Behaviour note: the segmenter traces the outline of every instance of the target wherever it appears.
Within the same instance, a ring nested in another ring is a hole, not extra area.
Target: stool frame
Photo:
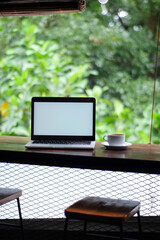
[[[124,238],[123,223],[123,221],[119,221],[119,224],[118,222],[116,223],[111,222],[110,220],[105,222],[103,221],[98,221],[88,220],[84,218],[81,219],[79,218],[74,218],[74,219],[81,220],[83,219],[84,221],[83,229],[84,235],[84,236],[88,235],[100,237],[112,238],[116,239],[125,240],[133,240],[130,238]],[[120,232],[120,237],[116,237],[111,235],[105,235],[105,236],[101,234],[95,234],[87,233],[87,223],[90,222],[102,222],[108,224],[115,225],[119,226]],[[73,218],[66,217],[65,221],[64,228],[63,240],[66,240],[66,236],[68,225],[70,219],[73,219]],[[139,240],[141,239],[141,235],[142,231],[141,225],[140,210],[137,213],[138,226],[139,234]]]
[[[124,238],[123,223],[126,222],[132,217],[136,214],[137,214],[139,237],[138,239],[141,239],[142,227],[141,229],[140,208],[140,202],[120,199],[105,198],[101,197],[88,196],[74,203],[65,209],[65,214],[66,218],[64,228],[64,232],[63,239],[65,240],[69,220],[71,219],[82,220],[84,221],[83,230],[84,236],[89,235],[96,236],[94,235],[103,236],[100,234],[88,233],[87,230],[87,223],[90,222],[94,222],[112,225],[119,226],[120,232],[120,237],[117,239],[123,240],[127,238]],[[105,236],[110,238],[114,236],[113,235],[107,236],[106,234]],[[126,239],[130,239],[132,238],[128,238]],[[113,237],[116,238],[118,237]]]
[[[16,197],[10,200],[6,200],[4,203],[0,204],[0,206],[11,201],[16,200],[17,202],[18,211],[19,217],[19,225],[15,224],[6,223],[2,222],[0,222],[0,226],[1,225],[12,227],[20,228],[21,230],[21,239],[24,240],[24,230],[22,217],[21,208],[19,196],[21,196],[22,192],[21,194],[22,191],[20,190],[19,194],[18,192],[17,195],[19,197]],[[5,197],[4,198],[5,200]]]

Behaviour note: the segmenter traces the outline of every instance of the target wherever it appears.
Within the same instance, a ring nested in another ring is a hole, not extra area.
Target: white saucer
[[[122,145],[118,146],[109,145],[109,143],[107,142],[102,142],[101,144],[105,146],[107,148],[105,149],[112,150],[124,150],[128,148],[128,146],[131,146],[133,144],[126,142]]]

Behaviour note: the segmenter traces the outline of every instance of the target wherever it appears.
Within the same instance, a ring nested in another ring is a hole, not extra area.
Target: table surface
[[[30,139],[26,137],[0,136],[0,162],[17,163],[23,164],[42,165],[51,166],[70,167],[74,168],[95,169],[117,171],[129,172],[148,173],[153,173],[160,174],[160,145],[146,144],[133,144],[126,149],[128,150],[118,150],[120,151],[106,150],[105,147],[100,142],[96,142],[95,150],[58,150],[46,149],[26,150],[25,145]]]

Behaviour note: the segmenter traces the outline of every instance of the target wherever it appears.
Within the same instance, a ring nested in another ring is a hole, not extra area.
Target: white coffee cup
[[[104,135],[103,139],[106,141],[107,141],[110,146],[123,146],[125,143],[125,134],[121,134],[116,133],[112,134]]]

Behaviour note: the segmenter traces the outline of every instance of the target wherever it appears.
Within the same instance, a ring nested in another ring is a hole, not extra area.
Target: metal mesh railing
[[[141,216],[159,216],[160,212],[160,175],[154,174],[149,174],[131,173],[107,171],[70,168],[27,165],[22,164],[0,163],[0,178],[1,186],[8,187],[19,188],[23,190],[23,195],[20,199],[22,208],[23,219],[52,219],[54,218],[59,219],[64,218],[64,209],[75,201],[86,196],[98,196],[136,200],[141,201]],[[7,218],[12,219],[18,218],[17,208],[14,202],[1,206],[1,219],[6,218],[6,211],[7,213]]]

